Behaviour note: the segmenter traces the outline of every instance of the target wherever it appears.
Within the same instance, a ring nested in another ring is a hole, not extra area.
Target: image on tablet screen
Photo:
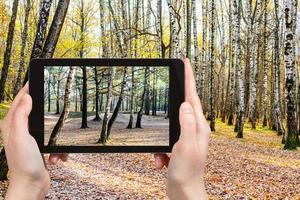
[[[44,69],[44,145],[57,146],[99,146],[103,145],[120,146],[169,146],[169,120],[168,116],[169,98],[169,66],[158,66],[154,67],[148,66],[118,66],[114,67],[108,66],[45,66]]]

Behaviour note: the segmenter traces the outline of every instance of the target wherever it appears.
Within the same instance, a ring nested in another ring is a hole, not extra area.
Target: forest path
[[[128,124],[129,120],[129,114],[119,113],[117,118],[112,128],[110,137],[106,144],[107,146],[111,145],[122,146],[126,146],[130,145],[135,146],[148,145],[158,145],[167,146],[169,143],[169,119],[166,119],[164,115],[154,116],[149,116],[143,115],[142,120],[142,128],[138,128],[128,129],[126,128]],[[102,121],[93,121],[94,116],[90,116],[88,119],[88,124],[89,128],[84,129],[80,129],[81,123],[81,118],[68,118],[64,124],[59,139],[58,137],[57,144],[60,145],[64,145],[68,146],[72,145],[93,146],[97,146],[102,145],[96,143],[99,139],[102,127]],[[52,130],[58,120],[59,115],[51,114],[45,114],[45,145],[47,145]],[[136,114],[133,121],[133,127],[135,127],[136,119]],[[101,114],[101,120],[103,117]]]
[[[217,132],[211,134],[206,172],[206,186],[211,199],[286,199],[300,199],[300,151],[284,151],[280,143],[281,137],[277,136],[275,132],[263,129],[259,127],[256,131],[251,130],[247,124],[245,127],[245,138],[241,140],[235,138],[235,134],[232,126],[228,126],[218,121],[217,124]],[[154,160],[152,154],[70,154],[68,162],[60,164],[56,166],[49,166],[52,182],[52,186],[46,199],[166,199],[165,191],[166,169],[159,171],[154,169]],[[0,195],[3,188],[5,183],[0,183]]]

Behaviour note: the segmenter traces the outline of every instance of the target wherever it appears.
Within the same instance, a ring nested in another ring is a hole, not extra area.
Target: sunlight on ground
[[[288,157],[283,158],[275,156],[266,155],[258,154],[248,154],[247,156],[243,156],[247,159],[252,160],[257,162],[261,162],[267,164],[275,166],[285,167],[289,167],[295,169],[300,169],[300,161],[299,159],[287,158]]]
[[[249,123],[245,123],[244,130],[244,138],[242,139],[238,139],[236,138],[236,134],[234,131],[234,126],[230,126],[225,123],[221,122],[221,120],[217,118],[216,123],[216,132],[212,134],[212,137],[218,136],[219,137],[224,137],[232,139],[236,139],[242,141],[242,142],[251,144],[259,146],[281,149],[283,148],[283,145],[281,144],[282,136],[277,136],[277,132],[267,129],[269,128],[263,128],[262,129],[261,124],[257,125],[257,129],[255,130],[252,129],[250,124]]]

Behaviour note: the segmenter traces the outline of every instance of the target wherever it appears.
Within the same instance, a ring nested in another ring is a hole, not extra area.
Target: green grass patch
[[[0,106],[0,120],[4,118],[5,114],[6,114],[10,107],[10,104],[6,103],[1,103]]]
[[[78,112],[70,111],[69,114],[69,116],[67,117],[72,118],[81,118],[82,116],[82,112]],[[87,112],[87,116],[89,117],[90,116],[94,116],[95,114],[95,112]]]

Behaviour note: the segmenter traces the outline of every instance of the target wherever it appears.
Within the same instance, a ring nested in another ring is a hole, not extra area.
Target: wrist
[[[208,197],[204,184],[200,183],[202,184],[186,185],[173,186],[170,190],[171,191],[167,191],[168,196],[170,200],[184,199],[185,200],[208,200]]]
[[[12,200],[16,199],[21,200],[37,200],[44,199],[47,194],[50,187],[50,183],[49,180],[39,181],[35,181],[23,179],[20,179],[16,180],[11,180],[5,197],[5,200]]]

